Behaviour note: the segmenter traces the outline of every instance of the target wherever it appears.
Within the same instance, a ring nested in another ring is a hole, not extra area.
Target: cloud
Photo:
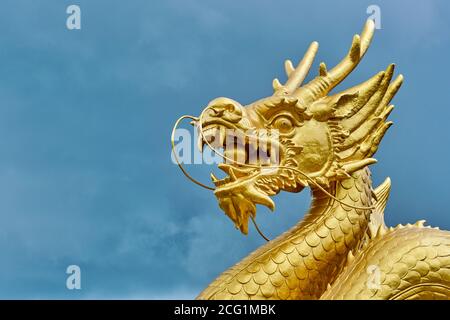
[[[208,101],[217,96],[230,96],[246,104],[271,93],[271,79],[282,74],[282,61],[287,58],[298,59],[311,40],[320,40],[321,46],[315,68],[323,58],[330,66],[346,52],[351,35],[359,30],[366,17],[365,11],[370,2],[353,1],[344,6],[332,2],[252,1],[244,3],[192,1],[78,1],[82,11],[82,31],[69,31],[65,28],[66,2],[3,1],[0,16],[0,28],[5,31],[0,41],[0,56],[3,62],[0,80],[0,204],[1,298],[192,298],[218,275],[264,242],[251,227],[248,237],[240,234],[218,207],[213,195],[190,184],[170,161],[169,134],[174,121],[182,114],[197,114]],[[447,86],[448,23],[444,16],[449,4],[440,0],[416,4],[381,1],[383,29],[378,31],[373,46],[362,64],[342,87],[364,80],[394,59],[407,80],[395,103],[399,106],[392,114],[395,123],[377,154],[380,163],[374,169],[374,180],[379,183],[388,174],[394,181],[387,219],[393,224],[425,217],[435,225],[449,229],[450,221],[442,211],[445,207],[447,167],[450,157],[446,145],[449,96]],[[308,206],[308,193],[300,195],[284,194],[277,197],[277,211],[273,214],[263,209],[258,212],[258,223],[271,239],[296,223]],[[70,264],[80,264],[83,290],[76,292],[65,289],[65,268]],[[189,166],[190,173],[206,180],[212,167]]]

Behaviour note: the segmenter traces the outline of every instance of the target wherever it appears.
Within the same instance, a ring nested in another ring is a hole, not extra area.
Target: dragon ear
[[[339,118],[336,114],[339,110],[351,108],[355,105],[359,97],[359,91],[351,93],[346,94],[346,93],[339,95],[337,101],[333,97],[329,97],[319,100],[315,102],[307,109],[309,114],[317,120],[321,121],[325,121],[331,118]]]
[[[319,121],[326,121],[333,116],[335,110],[335,106],[336,105],[332,104],[326,102],[328,101],[320,100],[311,105],[307,110],[310,115],[315,119]]]

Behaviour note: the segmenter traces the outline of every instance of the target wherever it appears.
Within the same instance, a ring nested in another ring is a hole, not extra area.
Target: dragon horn
[[[324,65],[321,65],[319,76],[314,79],[304,86],[298,89],[295,93],[305,101],[311,102],[326,95],[329,92],[349,75],[359,63],[366,52],[372,39],[374,31],[374,22],[369,19],[366,23],[361,34],[361,36],[356,34],[353,38],[352,44],[348,53],[340,63],[330,70],[327,71]]]
[[[284,86],[288,93],[294,92],[302,83],[306,77],[310,69],[313,62],[318,49],[318,42],[314,41],[310,45],[303,58],[300,62],[296,68],[294,68],[290,60],[286,60],[285,65],[285,69],[288,76],[288,80],[286,82]]]

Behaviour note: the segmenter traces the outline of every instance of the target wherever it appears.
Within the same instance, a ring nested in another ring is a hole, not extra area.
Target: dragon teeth
[[[222,127],[216,128],[218,127],[206,129],[203,134],[204,140],[205,140],[214,148],[219,148],[223,146],[225,141],[226,133],[225,135],[226,128],[221,126]]]
[[[203,152],[203,148],[204,142],[201,136],[199,136],[197,140],[197,146],[199,151],[202,152]]]
[[[220,128],[219,135],[218,139],[220,144],[220,147],[224,145],[225,144],[226,136],[226,128],[222,126]]]
[[[210,175],[212,182],[214,182],[214,183],[220,180],[212,173]]]
[[[245,150],[242,148],[238,148],[235,153],[236,153],[236,158],[237,162],[241,163],[245,163],[246,159],[246,155],[247,155]]]
[[[215,140],[217,132],[217,130],[216,128],[213,128],[206,130],[204,133],[205,140],[211,143]]]
[[[268,145],[268,144],[266,140],[259,140],[259,148],[262,152],[267,153]]]

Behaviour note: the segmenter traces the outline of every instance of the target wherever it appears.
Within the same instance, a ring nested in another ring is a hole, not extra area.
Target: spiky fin
[[[390,192],[391,186],[391,181],[389,177],[374,190],[374,194],[375,202],[374,204],[375,208],[372,213],[370,217],[370,221],[368,226],[369,230],[368,229],[370,238],[374,238],[378,235],[382,235],[387,229],[384,219],[384,211],[386,207]]]

